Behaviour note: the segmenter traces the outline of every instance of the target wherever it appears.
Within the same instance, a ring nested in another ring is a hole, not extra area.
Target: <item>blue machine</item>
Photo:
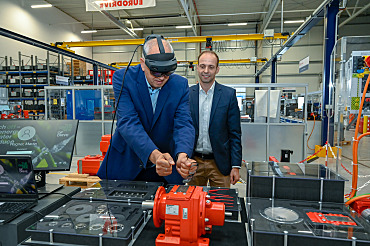
[[[75,118],[81,120],[94,120],[94,109],[98,107],[101,107],[101,92],[98,90],[75,90],[75,108],[76,112],[75,114]],[[67,94],[67,119],[73,119],[73,110],[72,91],[68,89]]]

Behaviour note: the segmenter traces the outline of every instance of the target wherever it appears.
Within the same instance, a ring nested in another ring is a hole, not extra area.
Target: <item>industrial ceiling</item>
[[[249,30],[244,33],[251,33],[250,29],[254,29],[254,33],[260,33],[265,29],[273,25],[280,26],[282,11],[284,21],[293,20],[303,20],[312,14],[312,12],[324,1],[320,0],[216,0],[156,0],[156,6],[147,8],[122,10],[105,11],[106,13],[98,12],[86,12],[85,0],[44,0],[73,18],[76,22],[81,23],[86,26],[86,29],[94,29],[98,32],[93,34],[94,39],[99,39],[99,36],[110,36],[119,35],[119,38],[134,38],[141,37],[143,33],[176,32],[176,26],[192,25],[192,28],[188,29],[188,36],[202,35],[203,31],[216,29],[220,30],[228,28],[228,24],[235,23],[248,23]],[[370,24],[370,4],[369,0],[347,0],[346,8],[341,11],[340,23],[350,19],[344,24],[351,24],[360,22],[362,24]],[[124,30],[127,26],[127,29],[138,28],[143,28],[143,31],[138,31],[134,29],[134,35],[130,35]],[[60,25],[67,25],[72,23],[60,23]],[[283,24],[286,26],[290,24]]]

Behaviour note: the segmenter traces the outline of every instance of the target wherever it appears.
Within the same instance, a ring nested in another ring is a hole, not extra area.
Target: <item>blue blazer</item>
[[[212,103],[209,127],[209,134],[211,145],[216,163],[219,170],[224,176],[229,175],[233,166],[241,166],[242,157],[241,138],[241,132],[240,113],[236,97],[236,93],[235,89],[220,84],[215,81],[214,94]],[[198,140],[199,132],[199,84],[190,87],[190,98],[191,112],[196,134],[194,149]]]
[[[156,107],[154,115],[144,72],[142,70],[140,65],[130,67],[126,75],[122,92],[117,108],[117,127],[111,141],[111,145],[108,162],[107,162],[108,152],[98,172],[99,177],[105,179],[134,180],[143,168],[149,167],[153,164],[148,163],[149,156],[153,150],[158,149],[163,153],[170,153],[174,160],[178,153],[184,152],[191,156],[194,144],[195,133],[190,114],[189,99],[189,89],[187,79],[173,73],[167,82],[161,89],[159,93]],[[116,103],[121,89],[123,76],[125,68],[115,72],[113,78],[113,87]],[[174,164],[171,175],[164,177],[168,182],[174,184],[181,184],[183,179],[177,171]],[[106,174],[106,165],[108,165],[108,177]]]

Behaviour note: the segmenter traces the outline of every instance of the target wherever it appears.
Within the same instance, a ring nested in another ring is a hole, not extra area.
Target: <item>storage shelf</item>
[[[38,71],[0,71],[0,74],[13,75],[25,75],[29,74],[27,75],[38,74],[46,74],[49,72],[46,70],[40,70]],[[54,71],[49,71],[51,72],[49,73],[54,75],[58,73]]]
[[[18,84],[16,85],[0,85],[0,87],[13,88],[33,88],[48,86],[48,84]]]
[[[9,97],[8,100],[11,101],[18,101],[33,100],[45,100],[45,98],[43,97],[28,97],[30,98],[22,97]]]

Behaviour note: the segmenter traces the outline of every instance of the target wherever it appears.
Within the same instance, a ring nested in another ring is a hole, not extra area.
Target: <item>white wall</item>
[[[58,41],[68,41],[91,40],[91,35],[85,35],[80,33],[86,26],[77,23],[73,24],[59,24],[62,23],[69,23],[77,21],[55,8],[46,8],[32,9],[30,6],[33,1],[23,0],[0,0],[0,27],[11,31],[48,44],[57,42]],[[35,55],[42,59],[46,59],[46,51],[42,49],[2,36],[0,36],[0,57],[9,56],[18,61],[18,53],[20,50],[22,54],[29,55]],[[92,54],[91,48],[80,48],[74,49],[77,54],[91,58]],[[37,1],[38,4],[43,1]]]

